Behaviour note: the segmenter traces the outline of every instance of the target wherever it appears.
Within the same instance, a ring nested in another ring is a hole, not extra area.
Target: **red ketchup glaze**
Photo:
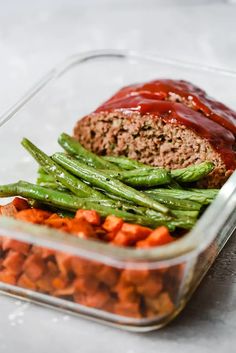
[[[148,114],[157,116],[166,122],[174,124],[181,124],[193,130],[200,136],[208,140],[214,148],[219,153],[227,168],[231,170],[236,168],[236,155],[232,148],[235,143],[236,125],[236,113],[232,111],[221,103],[214,101],[207,97],[204,91],[185,81],[163,80],[159,80],[148,83],[129,86],[122,89],[110,99],[98,108],[95,112],[119,110],[128,115],[131,112],[138,111],[141,115]],[[172,102],[165,100],[172,94],[176,94],[187,100],[190,99],[193,104],[191,108],[181,103]]]
[[[229,130],[235,135],[236,133],[236,113],[227,107],[223,104],[214,100],[207,96],[206,92],[194,85],[186,81],[180,80],[170,80],[164,79],[162,80],[157,80],[142,84],[138,84],[129,86],[123,88],[107,102],[110,102],[117,99],[131,96],[136,95],[144,95],[148,98],[154,99],[163,100],[167,99],[173,93],[178,95],[185,100],[193,103],[191,108],[197,111],[201,111],[205,116],[223,126]]]

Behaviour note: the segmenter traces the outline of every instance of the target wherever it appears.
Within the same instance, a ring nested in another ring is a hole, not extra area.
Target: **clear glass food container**
[[[206,211],[191,232],[175,242],[164,246],[148,249],[121,248],[95,241],[76,238],[55,230],[18,221],[5,217],[0,217],[0,290],[5,293],[109,324],[135,331],[149,331],[164,326],[180,312],[226,242],[236,228],[236,175],[235,172],[221,190],[219,196]],[[206,90],[211,96],[236,109],[236,73],[205,67],[196,66],[175,61],[118,51],[98,51],[73,56],[61,65],[52,70],[18,102],[0,118],[0,184],[10,183],[19,180],[35,181],[37,166],[20,145],[21,138],[26,136],[48,153],[58,150],[57,137],[62,131],[71,133],[77,120],[93,110],[121,87],[128,84],[159,78],[184,79],[192,82]],[[5,275],[6,257],[16,247],[20,250],[19,268],[11,279]],[[37,270],[31,271],[32,267],[24,267],[26,263],[31,265]]]

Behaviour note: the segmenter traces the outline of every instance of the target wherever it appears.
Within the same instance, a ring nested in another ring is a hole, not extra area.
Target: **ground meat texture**
[[[181,81],[176,81],[176,92],[174,81],[168,80],[161,80],[142,85],[135,85],[123,88],[115,95],[101,106],[93,113],[85,117],[76,124],[73,135],[87,148],[100,155],[123,155],[151,165],[173,169],[181,168],[206,161],[212,161],[215,165],[215,169],[200,185],[206,187],[221,187],[236,167],[234,126],[235,113],[228,108],[216,101],[214,110],[214,100],[204,97],[204,92],[192,85],[189,97],[183,89],[189,86]],[[219,113],[223,114],[221,122]],[[195,87],[195,96],[193,95]]]
[[[213,187],[221,186],[232,172],[227,170],[219,155],[208,142],[189,129],[182,125],[176,125],[165,123],[163,120],[146,115],[142,116],[138,113],[134,113],[127,118],[121,113],[114,112],[110,113],[105,112],[90,115],[78,123],[75,129],[75,136],[85,147],[100,155],[123,155],[150,165],[164,167],[172,169],[181,168],[194,164],[200,163],[206,160],[213,161],[216,167],[204,182],[204,186]]]

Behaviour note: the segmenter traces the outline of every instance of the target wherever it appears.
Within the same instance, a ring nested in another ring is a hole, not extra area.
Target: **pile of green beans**
[[[13,184],[4,185],[0,186],[0,197],[22,196],[62,212],[74,212],[78,209],[94,209],[104,217],[111,214],[122,218],[126,221],[143,225],[153,228],[164,224],[171,232],[177,228],[189,230],[193,227],[204,208],[213,201],[218,193],[218,189],[198,189],[192,187],[194,183],[208,175],[214,168],[213,163],[207,162],[181,169],[173,170],[149,166],[123,156],[116,157],[112,156],[101,157],[84,148],[78,141],[63,132],[57,140],[65,152],[58,152],[50,156],[46,154],[25,137],[22,141],[22,145],[39,164],[37,183],[33,184],[23,181],[19,181]]]

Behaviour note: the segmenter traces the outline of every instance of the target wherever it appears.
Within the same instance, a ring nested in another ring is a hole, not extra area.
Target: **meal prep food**
[[[0,214],[17,220],[55,229],[66,233],[68,237],[76,237],[105,243],[109,246],[132,248],[139,250],[163,246],[177,241],[191,229],[208,206],[216,197],[220,187],[234,171],[236,165],[235,152],[236,114],[224,105],[209,98],[204,91],[185,81],[159,80],[144,84],[133,85],[122,89],[93,113],[80,120],[76,125],[73,138],[63,132],[57,140],[64,151],[48,155],[26,138],[22,139],[22,145],[39,164],[37,180],[35,184],[24,181],[0,186],[0,197],[15,197],[9,204],[0,207]],[[178,296],[178,286],[185,273],[185,264],[151,269],[147,266],[137,270],[112,266],[65,253],[1,236],[0,241],[0,281],[65,299],[87,306],[107,311],[118,315],[136,318],[151,318],[157,315],[172,315]]]
[[[174,306],[173,300],[178,282],[177,280],[183,271],[180,265],[170,269],[153,270],[143,269],[138,271],[126,269],[122,270],[93,261],[91,261],[50,249],[43,248],[36,245],[32,245],[5,237],[0,238],[0,247],[2,254],[0,272],[0,281],[54,296],[67,299],[88,306],[101,309],[120,315],[137,318],[155,316],[157,312],[162,314],[171,313]],[[123,246],[132,246],[138,248],[146,248],[166,244],[174,241],[167,228],[163,226],[153,230],[149,228],[124,222],[121,218],[111,215],[107,216],[103,222],[97,211],[85,210],[78,210],[74,218],[62,217],[56,213],[34,208],[24,199],[15,198],[12,203],[1,208],[2,214],[11,216],[18,220],[30,222],[68,232],[71,236],[95,239],[112,244]]]
[[[115,155],[124,155],[150,165],[174,169],[184,167],[207,160],[213,162],[215,166],[213,172],[200,184],[212,187],[219,187],[225,182],[236,166],[235,151],[236,113],[224,105],[208,97],[203,90],[186,81],[166,80],[157,80],[142,84],[131,85],[120,90],[114,96],[104,103],[93,113],[78,121],[74,131],[75,135],[83,145],[98,154]]]

